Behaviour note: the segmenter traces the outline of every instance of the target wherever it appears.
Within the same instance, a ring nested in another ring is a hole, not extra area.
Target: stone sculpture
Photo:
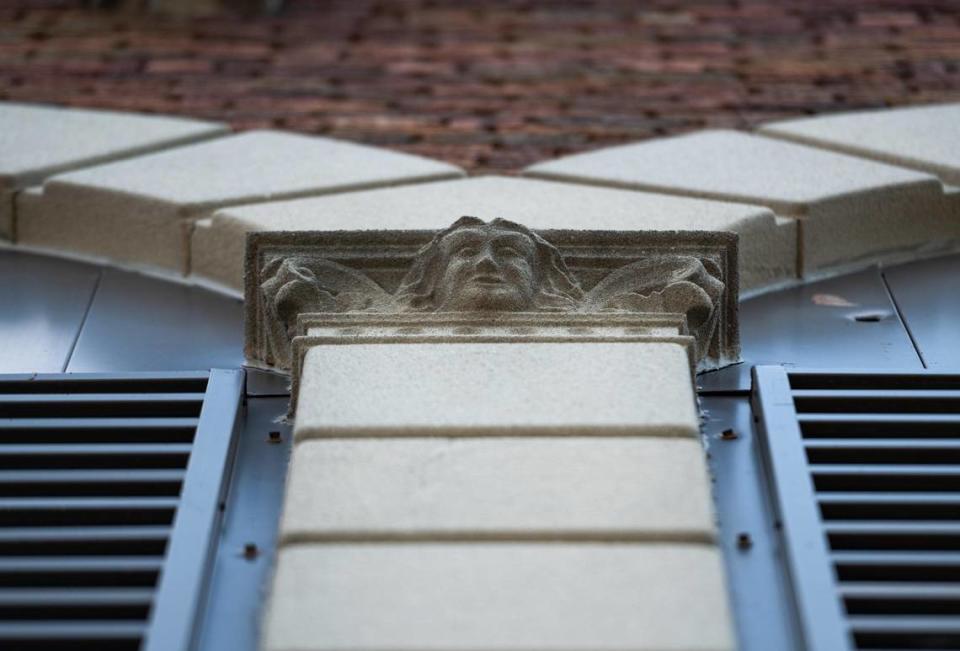
[[[394,292],[388,292],[365,273],[323,257],[303,253],[269,257],[259,272],[259,303],[267,315],[269,358],[288,366],[299,314],[357,312],[406,313],[462,312],[467,313],[530,312],[600,313],[604,312],[669,313],[685,315],[688,329],[695,339],[699,356],[704,356],[716,331],[725,286],[719,266],[708,258],[678,253],[657,253],[641,257],[606,274],[588,291],[584,291],[556,246],[522,225],[499,218],[487,223],[475,217],[462,217],[422,246]]]

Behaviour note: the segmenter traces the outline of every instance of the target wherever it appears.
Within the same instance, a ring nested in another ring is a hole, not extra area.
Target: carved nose
[[[480,255],[476,263],[476,269],[480,271],[495,271],[499,268],[490,250],[485,248]]]

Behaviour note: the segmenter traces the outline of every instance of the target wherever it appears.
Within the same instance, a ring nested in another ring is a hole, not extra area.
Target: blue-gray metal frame
[[[220,543],[220,524],[230,482],[245,383],[242,369],[192,372],[117,374],[24,374],[0,376],[0,613],[0,648],[139,648],[148,651],[191,651],[197,639],[214,556]]]
[[[758,440],[769,478],[769,487],[785,551],[785,558],[804,649],[808,651],[846,651],[853,648],[836,588],[827,544],[822,525],[813,483],[808,466],[787,371],[782,366],[760,366],[754,368],[754,411],[761,424]]]
[[[713,493],[718,515],[718,542],[723,551],[727,580],[733,606],[732,614],[741,651],[800,651],[798,627],[783,559],[785,555],[780,537],[776,533],[776,522],[767,493],[768,482],[757,454],[757,435],[749,393],[739,395],[710,395],[701,397],[704,438],[710,472],[714,478]]]
[[[253,397],[248,394],[243,431],[240,435],[233,478],[225,512],[221,541],[210,583],[209,599],[196,650],[257,651],[260,634],[260,625],[277,545],[278,525],[292,440],[290,424],[281,422],[288,410],[289,396],[269,397]]]
[[[242,371],[214,369],[211,373],[190,458],[186,471],[179,503],[143,649],[147,651],[189,651],[194,645],[199,614],[205,603],[211,562],[219,540],[219,527],[230,481],[238,428],[238,414],[243,393],[244,375]]]
[[[960,374],[928,371],[810,370],[771,366],[754,368],[754,409],[759,421],[761,452],[770,474],[768,485],[777,513],[800,628],[806,649],[960,649],[960,424]]]

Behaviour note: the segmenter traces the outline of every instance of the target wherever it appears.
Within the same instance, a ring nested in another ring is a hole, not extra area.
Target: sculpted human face
[[[437,285],[436,296],[439,311],[464,311],[487,310],[520,311],[531,309],[537,289],[535,264],[537,257],[536,245],[528,236],[514,231],[488,226],[477,226],[457,230],[446,236],[440,243],[440,254],[444,264],[441,277]]]

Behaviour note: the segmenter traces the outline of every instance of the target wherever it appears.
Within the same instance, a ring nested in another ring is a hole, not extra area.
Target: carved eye
[[[478,251],[477,247],[473,245],[466,244],[461,246],[455,250],[455,255],[462,257],[471,257],[475,255]]]
[[[508,257],[519,257],[522,255],[519,250],[511,246],[501,246],[497,248],[497,253],[503,256]]]

